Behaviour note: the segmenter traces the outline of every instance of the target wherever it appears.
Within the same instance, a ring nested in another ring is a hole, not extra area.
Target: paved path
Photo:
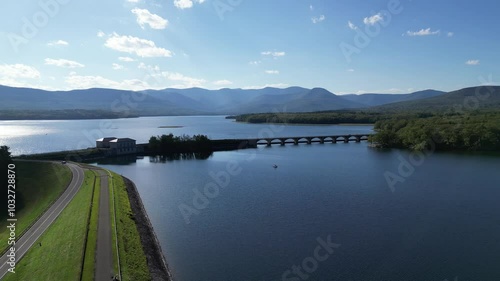
[[[16,244],[16,257],[17,263],[35,243],[38,238],[42,235],[55,220],[73,198],[78,191],[82,184],[84,179],[84,172],[82,168],[74,164],[68,163],[67,165],[70,169],[72,173],[72,179],[68,187],[56,202],[40,217],[32,227],[27,230],[23,236],[19,238]],[[6,264],[8,251],[0,259],[0,279],[2,279],[7,272],[9,266]]]
[[[112,237],[111,226],[110,199],[108,184],[108,173],[103,170],[97,170],[101,177],[101,184],[98,220],[98,231],[97,240],[95,277],[94,281],[109,281],[113,275]]]

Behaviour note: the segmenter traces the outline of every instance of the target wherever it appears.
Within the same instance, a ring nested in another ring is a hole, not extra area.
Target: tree
[[[0,146],[0,170],[3,176],[1,177],[0,178],[0,192],[2,192],[2,194],[7,194],[8,184],[8,177],[7,173],[8,165],[13,162],[12,161],[11,154],[8,146]],[[2,202],[0,205],[1,210],[0,213],[0,219],[4,219],[7,215],[7,200],[2,198]],[[19,204],[21,203],[20,201]]]
[[[0,146],[0,163],[2,164],[2,168],[5,164],[6,166],[8,163],[12,163],[12,161],[11,154],[9,150],[10,148],[7,146]]]

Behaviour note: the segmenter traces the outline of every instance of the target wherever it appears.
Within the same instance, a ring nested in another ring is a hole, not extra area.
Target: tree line
[[[86,119],[106,119],[129,118],[138,117],[138,114],[131,114],[101,110],[68,109],[63,110],[0,110],[0,120],[63,120]]]
[[[208,152],[212,151],[212,143],[210,139],[205,135],[198,135],[188,136],[190,135],[175,136],[172,134],[164,135],[158,136],[153,136],[149,139],[148,148],[148,152],[161,153],[171,153],[194,152]]]
[[[436,150],[457,150],[480,151],[500,151],[500,112],[490,111],[477,111],[464,114],[445,114],[433,116],[425,118],[393,118],[376,122],[374,127],[376,134],[369,139],[381,147],[394,148],[405,148],[415,150],[424,150],[430,145],[434,146]]]
[[[390,119],[394,117],[407,117],[425,117],[432,116],[432,113],[407,113],[403,112],[399,113],[389,113],[370,111],[350,111],[346,110],[346,111],[299,113],[268,113],[246,114],[235,116],[236,122],[259,123],[278,123],[301,124],[373,124],[378,121]]]
[[[302,124],[373,124],[376,134],[369,139],[379,147],[392,148],[403,148],[415,150],[422,150],[431,144],[438,150],[458,150],[485,151],[500,150],[500,114],[498,110],[483,109],[467,112],[459,112],[434,110],[424,111],[392,111],[388,112],[352,110],[305,113],[271,113],[247,114],[236,116],[236,121],[252,123],[279,123]]]

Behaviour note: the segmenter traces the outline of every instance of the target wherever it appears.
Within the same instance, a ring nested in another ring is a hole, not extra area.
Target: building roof
[[[136,142],[136,140],[129,138],[116,138],[110,141],[111,142]]]
[[[106,138],[101,138],[96,140],[96,141],[101,142],[107,142],[117,139],[116,137],[104,137]]]

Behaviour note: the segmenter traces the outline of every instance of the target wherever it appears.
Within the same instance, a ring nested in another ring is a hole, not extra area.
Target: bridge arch
[[[322,137],[312,137],[311,140],[311,142],[315,142],[324,143],[324,139],[326,138]]]

